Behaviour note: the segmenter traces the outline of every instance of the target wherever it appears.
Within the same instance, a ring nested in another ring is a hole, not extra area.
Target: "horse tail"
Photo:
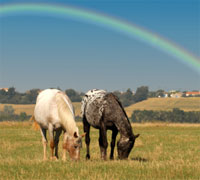
[[[32,126],[34,130],[38,130],[40,127],[38,123],[36,121],[34,115],[32,115],[30,119],[31,122],[34,121],[32,125]]]

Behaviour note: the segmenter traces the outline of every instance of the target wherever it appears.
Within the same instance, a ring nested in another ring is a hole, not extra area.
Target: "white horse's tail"
[[[33,129],[38,130],[40,127],[38,123],[36,121],[34,115],[32,115],[30,119],[28,120],[32,122],[33,121],[34,121],[32,125]]]
[[[69,135],[73,136],[75,132],[76,132],[79,137],[79,132],[75,122],[75,118],[72,104],[71,103],[67,96],[64,94],[59,92],[59,93],[56,94],[56,102],[58,110],[58,114],[61,121],[61,122]]]

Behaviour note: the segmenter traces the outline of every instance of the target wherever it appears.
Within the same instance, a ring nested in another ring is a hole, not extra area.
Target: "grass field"
[[[189,98],[150,98],[146,100],[129,106],[125,108],[126,111],[128,116],[130,117],[131,116],[133,111],[136,110],[158,110],[169,111],[173,109],[174,108],[178,108],[185,111],[200,111],[200,97],[191,97]]]
[[[168,111],[173,109],[174,108],[178,108],[185,111],[200,111],[200,97],[191,97],[189,98],[150,98],[147,100],[131,105],[125,108],[126,111],[128,116],[130,117],[131,116],[133,111],[136,110],[159,110]],[[14,109],[16,114],[20,114],[20,112],[25,112],[29,115],[32,115],[33,113],[34,107],[35,105],[34,104],[28,105],[22,105],[4,104],[0,104],[0,110],[4,110],[3,109],[5,105],[9,105],[13,106]],[[80,113],[81,104],[77,102],[76,101],[73,105],[75,109],[75,112],[76,116],[81,116]]]
[[[200,179],[200,124],[133,124],[133,132],[142,134],[137,140],[135,146],[131,152],[128,160],[111,160],[104,161],[100,160],[100,156],[98,142],[98,131],[92,128],[91,131],[91,143],[90,147],[91,151],[91,160],[87,161],[85,159],[85,143],[83,143],[83,148],[81,152],[81,158],[80,162],[73,162],[69,160],[65,162],[61,160],[55,161],[43,161],[42,146],[40,132],[33,130],[31,122],[0,122],[0,129],[1,144],[0,151],[0,179],[81,179],[102,180],[153,179]],[[79,128],[82,133],[82,124],[79,123]],[[60,154],[62,153],[61,142],[60,144]],[[48,149],[48,156],[50,155],[49,148]],[[109,138],[110,140],[110,132],[108,131]],[[117,155],[115,150],[115,157]]]

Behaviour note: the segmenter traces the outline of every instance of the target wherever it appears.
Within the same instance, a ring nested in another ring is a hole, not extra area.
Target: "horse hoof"
[[[88,153],[86,156],[86,160],[89,160],[90,159],[90,155]]]
[[[52,159],[50,160],[56,160],[57,162],[58,158],[55,156],[54,156],[50,158]]]

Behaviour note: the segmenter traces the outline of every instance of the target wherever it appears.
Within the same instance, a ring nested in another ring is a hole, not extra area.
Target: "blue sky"
[[[59,87],[64,90],[70,88],[80,91],[86,91],[92,88],[106,89],[110,91],[117,90],[125,90],[129,88],[136,90],[138,86],[147,85],[152,90],[162,89],[169,90],[173,89],[178,90],[200,90],[200,75],[192,69],[171,56],[141,41],[126,36],[115,31],[83,22],[77,21],[70,19],[54,17],[49,17],[42,15],[28,14],[30,15],[6,16],[0,17],[0,87],[9,87],[14,86],[18,91],[22,92],[34,88],[39,88],[43,89],[51,87]],[[200,2],[197,0],[117,0],[88,0],[58,1],[52,0],[46,1],[36,0],[16,1],[6,0],[7,1],[0,0],[0,4],[15,3],[45,3],[63,5],[67,5],[87,9],[112,16],[129,22],[137,25],[177,44],[198,57],[200,56]]]

